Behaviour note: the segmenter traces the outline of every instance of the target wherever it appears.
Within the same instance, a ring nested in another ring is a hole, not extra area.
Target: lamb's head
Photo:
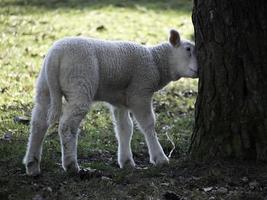
[[[171,54],[169,59],[170,65],[170,72],[173,80],[176,80],[182,77],[198,78],[198,64],[197,62],[194,43],[186,40],[181,40],[180,37],[179,33],[175,30],[171,29],[173,30],[170,31],[169,42],[171,45]]]

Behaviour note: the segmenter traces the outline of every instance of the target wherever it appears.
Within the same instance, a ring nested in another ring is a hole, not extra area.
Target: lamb
[[[127,165],[135,166],[130,145],[133,131],[133,123],[129,113],[132,113],[145,137],[149,152],[150,162],[156,165],[159,165],[170,162],[158,140],[155,130],[155,117],[152,106],[152,99],[153,93],[159,90],[172,81],[185,77],[198,78],[198,66],[195,53],[194,43],[180,39],[179,33],[174,29],[170,31],[169,41],[155,46],[148,47],[130,42],[101,40],[79,37],[71,37],[62,39],[54,43],[46,56],[40,73],[37,80],[35,103],[32,113],[30,135],[24,162],[27,175],[39,175],[43,140],[49,126],[59,122],[58,129],[61,145],[63,170],[76,174],[80,170],[77,160],[77,152],[78,128],[80,123],[85,116],[94,101],[103,101],[109,103],[111,107],[116,135],[118,142],[118,163],[121,168]],[[66,100],[66,105],[62,106],[62,97]]]

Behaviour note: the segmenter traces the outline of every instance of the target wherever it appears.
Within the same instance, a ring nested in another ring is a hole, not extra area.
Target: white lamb
[[[129,113],[132,113],[145,137],[149,152],[151,163],[157,165],[169,162],[158,140],[155,130],[155,118],[152,106],[152,99],[153,93],[159,90],[171,81],[175,81],[182,77],[189,77],[196,78],[198,74],[198,66],[195,53],[195,48],[192,42],[180,40],[179,33],[175,30],[170,30],[169,42],[150,47],[144,46],[129,42],[108,41],[77,37],[65,38],[56,42],[49,51],[44,60],[44,64],[37,80],[35,104],[32,113],[30,135],[26,154],[24,161],[28,175],[39,175],[43,140],[48,127],[60,121],[58,131],[60,136],[62,155],[62,167],[69,172],[79,172],[79,167],[77,160],[77,142],[78,136],[77,132],[80,122],[85,116],[94,101],[105,101],[112,105],[115,130],[118,142],[118,164],[122,168],[128,163],[135,166],[130,144],[132,135],[133,123]],[[67,104],[62,107],[62,97],[66,99]]]

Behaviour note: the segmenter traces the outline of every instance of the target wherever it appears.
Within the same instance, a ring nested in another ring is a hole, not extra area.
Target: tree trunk
[[[210,0],[206,1],[202,0],[194,0],[193,21],[195,31],[196,49],[200,68],[199,87],[199,92],[196,103],[195,126],[191,140],[190,155],[194,159],[206,160],[212,158],[222,158],[229,157],[247,159],[267,160],[267,20],[266,16],[267,10],[267,4],[266,0]]]

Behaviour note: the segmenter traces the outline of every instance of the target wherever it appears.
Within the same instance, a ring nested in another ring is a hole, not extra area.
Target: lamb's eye
[[[191,48],[190,47],[186,47],[185,49],[187,52],[189,57],[191,57]]]

